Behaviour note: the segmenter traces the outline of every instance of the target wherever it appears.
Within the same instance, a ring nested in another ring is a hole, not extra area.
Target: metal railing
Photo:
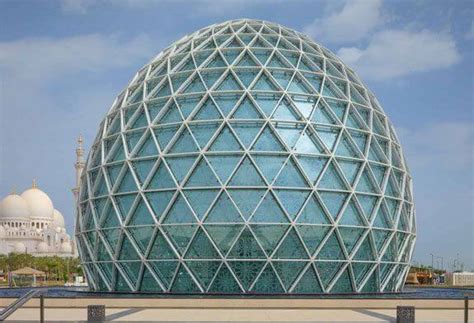
[[[0,314],[0,321],[4,321],[6,319],[29,300],[37,295],[42,292],[39,290],[31,290],[27,292],[27,293],[20,297],[1,311]]]

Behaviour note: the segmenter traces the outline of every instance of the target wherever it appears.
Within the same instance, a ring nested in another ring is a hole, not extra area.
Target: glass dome
[[[253,20],[234,20],[206,27],[172,44],[138,72],[126,89],[118,96],[101,125],[91,149],[81,183],[76,232],[78,248],[90,286],[94,290],[180,293],[285,294],[344,293],[398,291],[404,283],[415,241],[415,221],[410,176],[394,129],[374,96],[339,58],[303,34],[273,23]]]

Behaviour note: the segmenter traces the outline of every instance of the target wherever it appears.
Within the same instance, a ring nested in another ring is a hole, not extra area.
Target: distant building
[[[37,187],[34,181],[32,187],[19,195],[13,192],[0,201],[0,254],[8,254],[13,252],[20,253],[27,253],[36,256],[49,256],[72,257],[75,253],[75,245],[66,231],[64,218],[60,212],[54,208],[53,204],[48,195]]]
[[[449,285],[456,286],[474,286],[474,272],[457,272],[453,273],[449,273],[447,276],[447,282]]]

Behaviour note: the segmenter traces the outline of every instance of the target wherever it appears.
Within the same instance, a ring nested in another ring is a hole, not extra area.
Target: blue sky
[[[380,1],[376,0],[354,1],[205,0],[197,1],[103,0],[55,0],[48,1],[2,0],[0,4],[0,153],[0,197],[8,194],[14,186],[20,192],[30,186],[33,178],[37,179],[39,186],[51,196],[55,205],[65,216],[70,232],[73,224],[73,200],[70,189],[74,184],[75,139],[80,132],[84,135],[87,149],[95,136],[98,125],[116,96],[126,85],[136,71],[167,45],[185,35],[210,24],[240,17],[263,19],[279,23],[306,33],[337,54],[350,66],[354,68],[378,98],[397,129],[413,177],[417,212],[418,235],[414,261],[431,265],[431,253],[444,258],[445,267],[450,267],[458,252],[467,269],[474,269],[474,138],[473,112],[474,72],[474,5],[469,1]]]

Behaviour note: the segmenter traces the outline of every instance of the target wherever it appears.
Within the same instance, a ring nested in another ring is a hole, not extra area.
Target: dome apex
[[[30,210],[30,215],[32,219],[49,221],[53,219],[53,213],[54,209],[53,204],[51,200],[47,194],[41,190],[37,188],[36,181],[33,181],[32,188],[26,190],[20,195],[26,202]]]

